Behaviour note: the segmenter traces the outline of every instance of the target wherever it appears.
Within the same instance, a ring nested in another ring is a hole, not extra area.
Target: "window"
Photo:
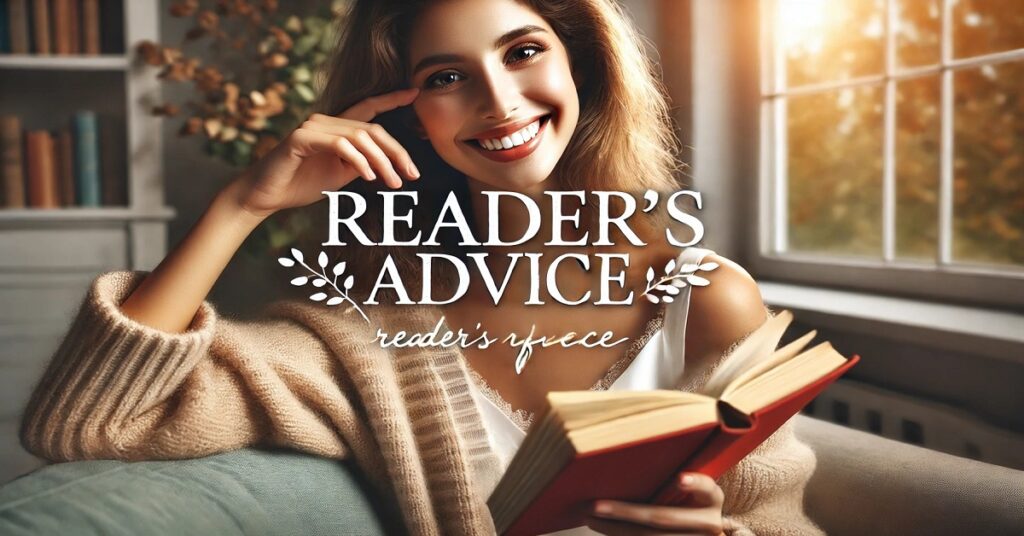
[[[774,277],[1014,307],[1024,306],[1024,4],[1018,0],[762,0],[761,201],[759,269]]]

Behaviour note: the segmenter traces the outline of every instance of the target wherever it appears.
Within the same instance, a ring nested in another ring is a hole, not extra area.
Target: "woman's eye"
[[[509,54],[509,60],[514,63],[516,63],[528,60],[545,50],[541,45],[529,44],[513,49]]]
[[[426,82],[427,88],[432,89],[441,89],[462,79],[461,75],[455,72],[449,71],[439,73],[429,78]]]

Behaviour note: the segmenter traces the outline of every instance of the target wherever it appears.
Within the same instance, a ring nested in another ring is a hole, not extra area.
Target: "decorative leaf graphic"
[[[704,263],[699,266],[699,269],[703,271],[710,271],[715,269],[719,267],[718,263],[712,262],[707,262],[709,263]]]
[[[652,303],[656,304],[660,303],[660,300],[658,296],[651,294],[647,293],[649,294],[645,294],[646,299]]]
[[[345,272],[346,264],[344,260],[331,267],[334,276],[333,281],[328,275],[326,269],[330,261],[326,253],[322,251],[318,254],[317,261],[320,268],[319,272],[312,268],[303,261],[303,254],[295,248],[291,248],[290,253],[295,260],[283,257],[277,259],[282,266],[289,267],[296,266],[296,261],[313,276],[299,276],[290,280],[291,284],[297,286],[302,286],[310,282],[316,287],[333,289],[338,295],[329,298],[327,292],[316,292],[308,297],[314,301],[326,301],[326,305],[335,306],[347,301],[352,305],[345,310],[346,314],[356,310],[366,322],[371,322],[367,316],[353,299],[349,297],[348,292],[354,285],[354,275],[349,274],[343,283],[344,291],[337,286],[337,278]]]
[[[702,277],[694,275],[688,275],[686,279],[691,285],[698,286],[707,286],[710,282],[706,279]]]
[[[662,300],[667,303],[670,303],[674,301],[674,298],[671,296],[667,295],[663,297],[662,296]]]
[[[665,267],[664,272],[667,275],[671,274],[674,269],[675,269],[676,265],[676,260],[674,259],[670,259],[672,260],[669,260]]]
[[[655,272],[653,266],[648,268],[648,270],[646,274],[646,279],[648,282],[653,281],[655,276]]]
[[[668,295],[676,295],[680,294],[681,291],[680,291],[679,287],[672,285],[668,285],[665,291]]]

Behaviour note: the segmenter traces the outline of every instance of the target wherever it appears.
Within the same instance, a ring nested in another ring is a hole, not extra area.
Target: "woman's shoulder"
[[[702,262],[715,262],[719,267],[701,274],[711,283],[705,286],[693,287],[691,292],[686,331],[686,355],[694,357],[709,356],[716,357],[722,355],[735,343],[760,326],[769,317],[755,279],[741,266],[728,258],[712,252],[705,256]]]

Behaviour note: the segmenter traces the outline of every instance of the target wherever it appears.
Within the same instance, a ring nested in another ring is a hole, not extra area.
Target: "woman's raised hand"
[[[314,114],[287,136],[265,156],[251,166],[228,187],[239,207],[262,219],[279,210],[308,205],[323,198],[322,192],[340,189],[359,176],[367,180],[382,180],[389,188],[401,188],[402,177],[412,181],[420,176],[408,153],[382,126],[370,122],[376,115],[413,103],[419,91],[416,87],[370,97],[354,105],[337,116]]]

